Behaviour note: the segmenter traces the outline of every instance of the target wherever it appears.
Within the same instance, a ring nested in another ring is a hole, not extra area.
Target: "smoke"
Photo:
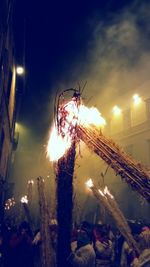
[[[126,6],[117,12],[108,11],[107,15],[103,16],[99,15],[98,13],[87,22],[87,26],[90,33],[90,38],[87,42],[87,48],[84,60],[77,62],[70,71],[66,72],[68,79],[62,81],[63,87],[77,85],[77,81],[83,84],[87,80],[87,85],[82,96],[87,100],[91,98],[90,104],[96,105],[99,107],[104,107],[108,102],[110,106],[119,96],[122,96],[126,91],[135,90],[149,79],[150,61],[150,49],[149,45],[150,23],[150,3],[147,1],[135,1],[130,5]]]
[[[78,59],[70,63],[68,67],[66,66],[59,75],[57,81],[53,81],[49,86],[50,90],[43,92],[43,84],[42,80],[39,93],[41,101],[40,103],[34,99],[35,93],[29,101],[34,104],[33,109],[30,106],[31,114],[29,122],[33,124],[36,131],[30,135],[30,143],[27,139],[24,145],[19,144],[19,148],[16,156],[13,176],[16,183],[16,189],[17,193],[23,192],[28,179],[32,179],[40,175],[46,177],[49,173],[54,182],[54,176],[51,165],[46,158],[45,147],[48,137],[48,133],[54,114],[53,109],[56,90],[62,91],[64,89],[72,87],[78,87],[78,82],[82,87],[87,80],[87,84],[83,92],[82,96],[85,103],[90,106],[97,106],[102,114],[107,112],[108,107],[110,108],[116,102],[118,97],[122,96],[127,92],[135,91],[149,80],[150,66],[150,48],[149,44],[150,28],[150,5],[149,1],[131,1],[132,3],[114,11],[110,5],[108,10],[103,14],[98,9],[90,16],[86,20],[87,39],[84,54],[83,51],[79,51]],[[81,148],[82,158],[78,157],[76,164],[76,173],[77,177],[75,181],[75,190],[79,190],[80,196],[86,195],[85,182],[89,177],[94,178],[98,181],[102,179],[100,173],[106,169],[105,165],[91,153],[84,148]],[[122,190],[122,183],[118,184],[120,180],[117,176],[114,181],[117,185],[117,196],[121,198]],[[106,182],[111,186],[113,173],[109,172],[109,178]],[[20,149],[24,150],[21,154]],[[44,86],[47,87],[46,82]]]

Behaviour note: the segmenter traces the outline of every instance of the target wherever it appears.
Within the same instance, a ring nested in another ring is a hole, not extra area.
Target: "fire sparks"
[[[21,203],[25,203],[28,204],[28,199],[26,195],[21,198]]]
[[[14,206],[16,203],[14,197],[12,198],[10,198],[6,200],[5,205],[5,210],[10,210],[10,208]]]
[[[87,127],[91,125],[91,124],[101,128],[105,126],[106,122],[104,118],[103,118],[98,110],[94,107],[89,108],[79,103],[76,99],[72,98],[73,99],[65,104],[59,106],[58,112],[57,121],[52,128],[49,139],[47,149],[47,156],[49,157],[50,161],[56,161],[64,155],[66,151],[70,148],[72,142],[76,136],[76,127],[79,125],[83,125]]]

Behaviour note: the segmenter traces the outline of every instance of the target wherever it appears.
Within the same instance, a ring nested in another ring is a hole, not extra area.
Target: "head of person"
[[[89,223],[85,221],[83,222],[82,222],[79,231],[78,229],[77,242],[77,247],[79,248],[88,244],[91,244],[92,243],[93,235],[93,229],[90,223]]]
[[[25,221],[23,221],[19,226],[19,234],[23,235],[27,235],[31,236],[31,230],[29,224]]]

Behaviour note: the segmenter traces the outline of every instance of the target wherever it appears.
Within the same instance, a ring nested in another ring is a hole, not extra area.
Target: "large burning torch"
[[[58,229],[57,252],[56,258],[58,267],[69,266],[66,260],[69,255],[71,250],[70,246],[71,240],[72,217],[73,201],[73,178],[75,159],[75,152],[76,144],[78,140],[77,133],[77,129],[79,122],[86,124],[92,121],[93,122],[99,121],[104,124],[105,123],[104,119],[100,115],[100,114],[95,108],[89,109],[82,104],[80,97],[80,92],[76,90],[72,89],[68,89],[61,94],[58,99],[58,104],[56,110],[57,115],[55,121],[50,137],[48,144],[47,151],[51,161],[57,161],[56,168],[57,192],[57,211]],[[64,93],[67,91],[74,91],[71,101],[66,102],[61,100],[62,97],[64,100]]]

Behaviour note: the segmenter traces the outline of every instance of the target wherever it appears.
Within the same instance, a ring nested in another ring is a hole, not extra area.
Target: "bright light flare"
[[[28,184],[32,184],[33,186],[34,182],[33,180],[29,180],[28,183]]]
[[[28,204],[28,200],[27,195],[23,196],[21,199],[21,203],[25,203]]]
[[[23,75],[24,73],[24,68],[22,66],[18,66],[16,69],[17,74],[19,75]]]
[[[108,187],[106,185],[104,189],[104,194],[107,195],[111,196],[109,197],[113,199],[114,197],[113,196],[108,189]]]
[[[72,100],[67,103],[61,106],[60,107],[58,111],[58,125],[53,125],[50,135],[47,147],[47,156],[49,157],[50,161],[56,161],[63,156],[70,147],[73,139],[76,134],[76,126],[79,125],[90,126],[90,124],[103,128],[104,127],[106,123],[105,119],[101,116],[100,112],[94,107],[88,108],[82,104],[78,105],[76,101]]]
[[[113,107],[113,113],[115,116],[119,116],[121,114],[121,110],[117,105]]]
[[[54,125],[50,134],[50,135],[47,148],[47,156],[49,157],[50,161],[56,161],[64,155],[67,150],[68,150],[71,145],[71,141],[70,137],[69,140],[67,135],[63,137],[61,136],[63,135],[58,134],[58,130],[57,129]]]
[[[100,189],[98,190],[100,194],[104,197],[106,196],[104,194]]]
[[[90,179],[85,183],[88,188],[92,188],[94,186],[93,183],[92,179]]]
[[[141,98],[138,94],[134,94],[133,97],[134,106],[135,105],[139,105],[141,102]]]
[[[101,113],[96,109],[98,108],[93,107],[89,108],[83,105],[81,105],[79,109],[79,114],[78,116],[79,120],[79,124],[84,125],[88,125],[92,124],[96,126],[103,127],[106,125],[106,121],[105,120],[101,115]]]

